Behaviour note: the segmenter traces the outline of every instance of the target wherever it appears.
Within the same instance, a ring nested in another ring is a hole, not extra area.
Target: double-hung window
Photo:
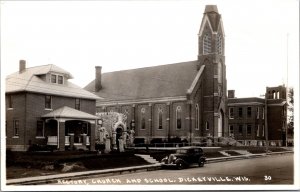
[[[52,96],[48,95],[46,95],[45,98],[45,108],[48,109],[52,109]]]
[[[64,82],[64,77],[61,75],[55,74],[51,74],[51,81],[50,79],[51,83],[58,84],[63,84]]]
[[[241,108],[238,108],[239,119],[240,118],[244,117],[243,116],[243,108],[239,107]]]
[[[234,109],[235,108],[231,107],[229,109],[229,119],[234,119]]]
[[[250,136],[252,131],[252,127],[251,124],[248,124],[247,127],[247,136]]]
[[[37,122],[36,137],[44,137],[44,125],[43,121],[39,120]]]
[[[14,133],[14,137],[19,137],[19,120],[13,120],[13,127]]]
[[[81,100],[78,98],[76,98],[75,101],[75,109],[80,110],[80,108]]]
[[[252,108],[251,107],[247,107],[247,116],[249,119],[252,115]]]

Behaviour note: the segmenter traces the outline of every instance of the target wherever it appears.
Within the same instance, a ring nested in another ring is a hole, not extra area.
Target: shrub
[[[180,138],[178,137],[174,137],[176,138],[171,138],[167,141],[170,143],[181,143],[182,142]]]
[[[145,139],[143,138],[135,138],[134,140],[134,144],[144,144],[145,143]]]
[[[105,144],[96,144],[95,147],[96,150],[99,151],[104,151],[105,149]]]
[[[162,138],[154,138],[151,140],[151,144],[158,143],[163,143],[163,142]]]
[[[30,146],[27,151],[28,152],[45,151],[53,151],[54,148],[50,146],[45,145],[33,144],[31,145]]]

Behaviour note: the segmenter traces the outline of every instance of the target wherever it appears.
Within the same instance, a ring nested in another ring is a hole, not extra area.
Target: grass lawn
[[[140,157],[136,156],[132,152],[105,154],[98,155],[97,153],[93,152],[85,152],[77,151],[73,152],[69,151],[63,152],[9,152],[7,155],[7,170],[6,168],[7,179],[19,178],[26,177],[38,176],[63,173],[66,169],[65,163],[68,167],[72,166],[72,168],[65,172],[73,172],[105,169],[118,168],[132,166],[145,165],[150,164]]]

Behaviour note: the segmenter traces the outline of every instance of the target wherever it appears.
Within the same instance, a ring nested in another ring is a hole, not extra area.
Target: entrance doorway
[[[116,129],[116,140],[117,150],[120,151],[119,146],[119,140],[122,135],[122,132],[123,130],[121,126],[117,126],[119,127]]]

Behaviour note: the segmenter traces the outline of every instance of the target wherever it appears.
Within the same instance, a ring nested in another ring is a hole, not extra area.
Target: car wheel
[[[183,162],[180,161],[176,163],[176,165],[179,170],[184,168],[184,166]]]
[[[198,163],[199,167],[204,167],[204,161],[201,161]]]

